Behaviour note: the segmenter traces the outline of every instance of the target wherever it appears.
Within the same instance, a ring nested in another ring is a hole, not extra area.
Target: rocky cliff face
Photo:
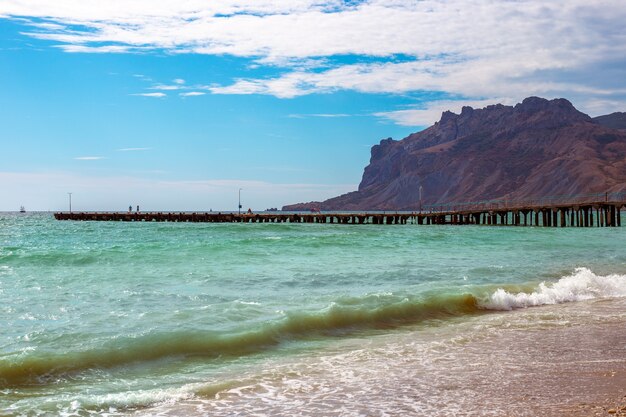
[[[295,210],[316,207],[325,210],[417,210],[420,205],[420,186],[422,190],[422,204],[477,201],[506,198],[510,200],[562,195],[626,190],[626,132],[606,126],[575,109],[570,102],[564,99],[547,100],[531,96],[515,106],[492,105],[482,109],[463,108],[460,115],[444,111],[440,121],[428,128],[398,141],[386,138],[372,148],[370,164],[366,167],[358,190],[326,201],[284,206],[283,210]]]

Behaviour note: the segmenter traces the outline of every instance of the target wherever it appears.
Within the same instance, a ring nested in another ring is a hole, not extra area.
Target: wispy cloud
[[[446,100],[429,102],[417,108],[413,108],[384,112],[379,112],[372,114],[375,116],[403,126],[427,126],[440,119],[441,115],[444,111],[451,111],[459,114],[463,106],[469,106],[475,108],[482,108],[495,102],[507,105],[512,105],[516,103],[514,99],[503,97],[485,100]]]
[[[289,114],[288,117],[291,118],[306,118],[310,117],[327,118],[338,118],[349,117],[352,115],[341,113],[318,113],[316,114]]]
[[[152,82],[152,78],[149,77],[143,74],[133,74],[132,76],[142,81],[147,82]]]
[[[63,49],[65,52],[76,53],[129,53],[138,48],[132,48],[128,46],[120,45],[91,46],[82,45],[78,44],[67,44],[63,45],[56,45],[55,47]],[[40,35],[35,37],[41,37]]]
[[[37,22],[33,22],[29,24],[34,27],[46,30],[53,31],[63,31],[67,29],[68,28],[64,25],[56,24],[57,23]]]
[[[179,95],[182,97],[188,97],[201,96],[207,94],[204,92],[193,91],[189,92],[181,93]]]
[[[203,86],[189,86],[185,85],[185,80],[181,79],[176,79],[172,81],[175,84],[157,84],[150,87],[149,86],[149,90],[174,91],[185,91],[178,94],[181,97],[189,97],[206,95],[206,92],[200,91],[194,91],[200,89],[207,89]],[[153,97],[158,97],[154,95],[159,93],[147,93],[142,94],[148,96],[148,94]]]
[[[179,90],[181,87],[178,85],[167,85],[160,84],[150,87],[150,89],[161,90],[167,90],[165,91],[172,90]]]
[[[77,160],[90,161],[95,160],[101,160],[106,159],[106,157],[98,156],[79,156],[81,157],[76,157],[72,159]]]
[[[133,96],[139,96],[157,98],[162,98],[168,96],[164,93],[160,92],[156,92],[152,93],[140,93],[130,94]]]
[[[117,149],[118,152],[126,152],[143,151],[147,151],[153,149],[149,147],[137,147],[135,148],[125,148]]]

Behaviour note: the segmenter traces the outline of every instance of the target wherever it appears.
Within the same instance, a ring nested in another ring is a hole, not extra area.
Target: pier
[[[58,220],[148,222],[191,222],[214,223],[285,223],[398,225],[403,224],[430,225],[483,225],[561,227],[621,227],[621,211],[626,205],[626,193],[605,193],[568,197],[554,197],[513,202],[501,200],[456,204],[444,204],[425,206],[426,210],[419,212],[400,211],[396,212],[319,212],[315,213],[273,212],[253,213],[173,212],[58,212],[53,215]]]

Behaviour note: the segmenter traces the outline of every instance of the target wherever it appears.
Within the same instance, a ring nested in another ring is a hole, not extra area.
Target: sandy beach
[[[454,414],[466,416],[481,415],[505,415],[511,417],[534,416],[593,416],[626,415],[626,299],[611,299],[533,308],[514,312],[487,319],[493,321],[501,320],[501,328],[496,337],[468,343],[458,358],[468,369],[474,364],[488,365],[479,376],[466,376],[468,382],[477,387],[475,396],[463,399],[463,407]]]

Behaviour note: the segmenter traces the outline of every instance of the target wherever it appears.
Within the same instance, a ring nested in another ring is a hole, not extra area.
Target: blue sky
[[[621,1],[603,1],[591,8],[577,0],[551,2],[548,6],[538,1],[306,1],[145,1],[10,0],[0,3],[0,210],[16,210],[22,204],[30,210],[66,210],[70,191],[74,210],[121,210],[139,204],[143,210],[235,210],[240,187],[243,205],[258,210],[296,202],[324,199],[357,189],[371,146],[388,137],[399,139],[436,121],[443,110],[459,111],[463,105],[514,104],[529,95],[568,98],[581,110],[594,115],[626,110],[626,11]]]

